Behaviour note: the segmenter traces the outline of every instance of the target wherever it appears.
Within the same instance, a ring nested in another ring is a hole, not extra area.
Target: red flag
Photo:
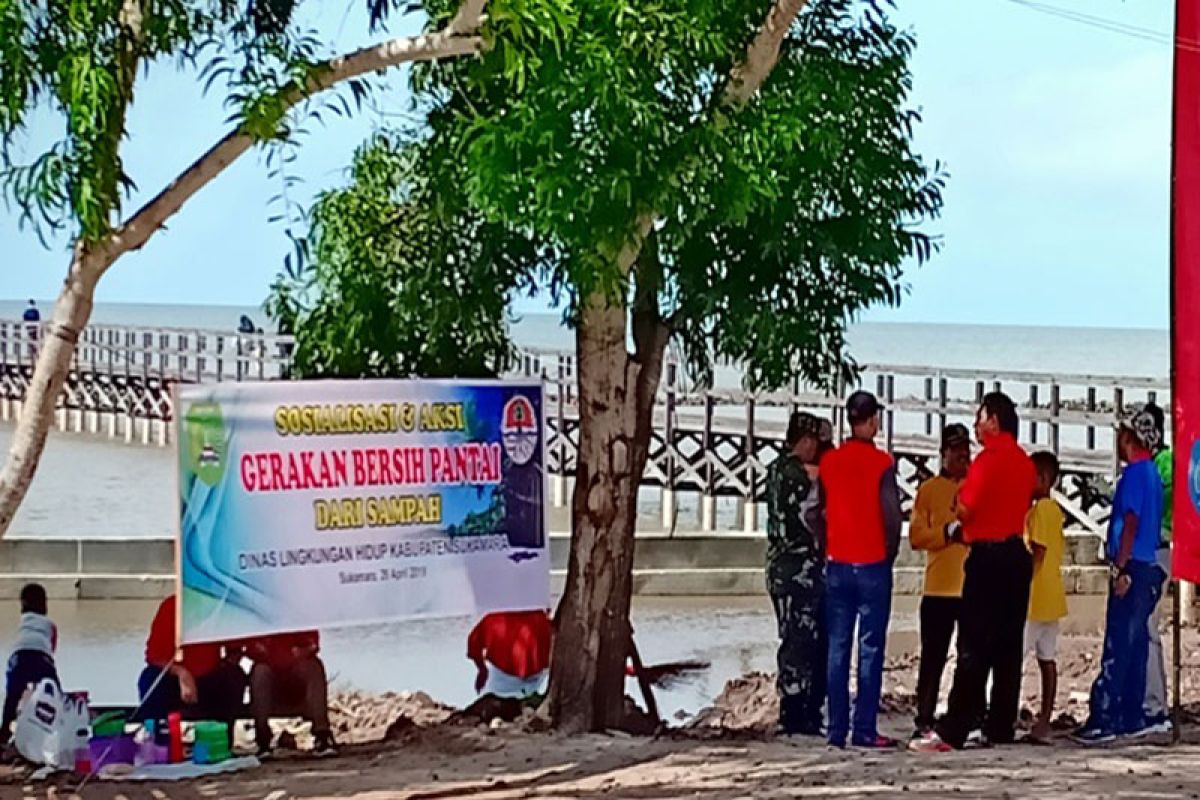
[[[1174,410],[1174,523],[1173,573],[1177,578],[1200,583],[1200,425],[1200,0],[1178,0],[1176,10],[1172,191],[1172,370]]]

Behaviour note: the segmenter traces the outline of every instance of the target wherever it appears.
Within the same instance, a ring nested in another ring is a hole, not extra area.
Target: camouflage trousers
[[[809,587],[791,586],[786,591],[772,590],[771,597],[777,620],[780,643],[778,654],[777,688],[780,699],[780,726],[785,733],[820,735],[822,729],[826,694],[827,642],[824,614],[824,586],[819,584]]]

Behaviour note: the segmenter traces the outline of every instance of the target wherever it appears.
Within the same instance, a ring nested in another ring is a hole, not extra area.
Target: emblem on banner
[[[221,407],[216,402],[200,402],[192,405],[185,418],[191,470],[200,481],[210,486],[215,486],[224,474],[226,451],[226,440],[225,427]]]
[[[505,452],[515,465],[526,465],[533,459],[538,443],[538,427],[533,405],[526,396],[516,395],[507,402],[504,408],[501,429],[501,436]]]

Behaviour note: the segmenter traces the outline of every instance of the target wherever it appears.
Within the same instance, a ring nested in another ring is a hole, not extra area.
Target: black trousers
[[[961,748],[981,711],[979,707],[990,674],[992,681],[991,696],[983,731],[992,744],[1012,743],[1019,706],[1023,656],[1023,642],[1032,575],[1032,558],[1020,536],[1015,535],[1001,542],[973,544],[965,566],[965,577],[959,633],[960,649],[948,711],[937,727],[940,737],[954,748]]]
[[[920,661],[917,688],[917,712],[914,725],[920,730],[930,729],[934,726],[942,678],[948,658],[951,640],[959,621],[962,607],[962,600],[958,597],[925,596],[920,603]]]

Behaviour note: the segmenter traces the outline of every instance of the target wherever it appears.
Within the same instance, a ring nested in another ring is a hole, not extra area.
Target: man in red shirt
[[[315,742],[314,751],[318,756],[336,755],[336,744],[331,732],[328,709],[328,685],[325,668],[319,656],[320,649],[319,634],[314,631],[260,637],[240,643],[239,650],[254,662],[250,673],[251,711],[255,726],[256,743],[260,757],[270,756],[273,742],[270,720],[273,715],[299,715],[311,723]]]
[[[875,446],[881,407],[873,395],[860,391],[850,395],[846,408],[853,436],[840,447],[824,456],[819,465],[820,480],[825,496],[827,541],[826,610],[828,645],[828,742],[835,747],[845,747],[848,734],[854,746],[872,749],[895,748],[896,741],[878,734],[877,721],[893,580],[892,566],[899,547],[902,519],[895,467],[892,457]],[[849,692],[850,660],[856,625],[859,645],[857,694],[851,731]]]
[[[176,598],[172,594],[162,602],[153,621],[146,646],[146,666],[139,679],[140,719],[165,720],[171,713],[180,712],[188,719],[224,722],[228,724],[230,737],[242,707],[246,685],[246,676],[234,662],[222,657],[222,644],[187,645],[176,651]]]
[[[1018,712],[1023,656],[1023,642],[1032,576],[1032,559],[1022,535],[1036,485],[1036,471],[1032,461],[1018,443],[1019,417],[1013,400],[999,392],[987,395],[976,415],[976,436],[984,447],[971,466],[957,497],[958,523],[951,523],[948,535],[967,544],[971,550],[965,565],[959,655],[947,713],[933,732],[912,742],[912,749],[923,752],[942,752],[961,748],[984,710],[978,706],[991,675],[992,689],[983,732],[989,743],[1011,744]]]
[[[517,612],[498,612],[485,615],[471,632],[468,639],[467,657],[475,663],[478,671],[475,688],[478,693],[504,698],[526,699],[543,693],[548,673],[553,632],[553,624],[544,610]]]

